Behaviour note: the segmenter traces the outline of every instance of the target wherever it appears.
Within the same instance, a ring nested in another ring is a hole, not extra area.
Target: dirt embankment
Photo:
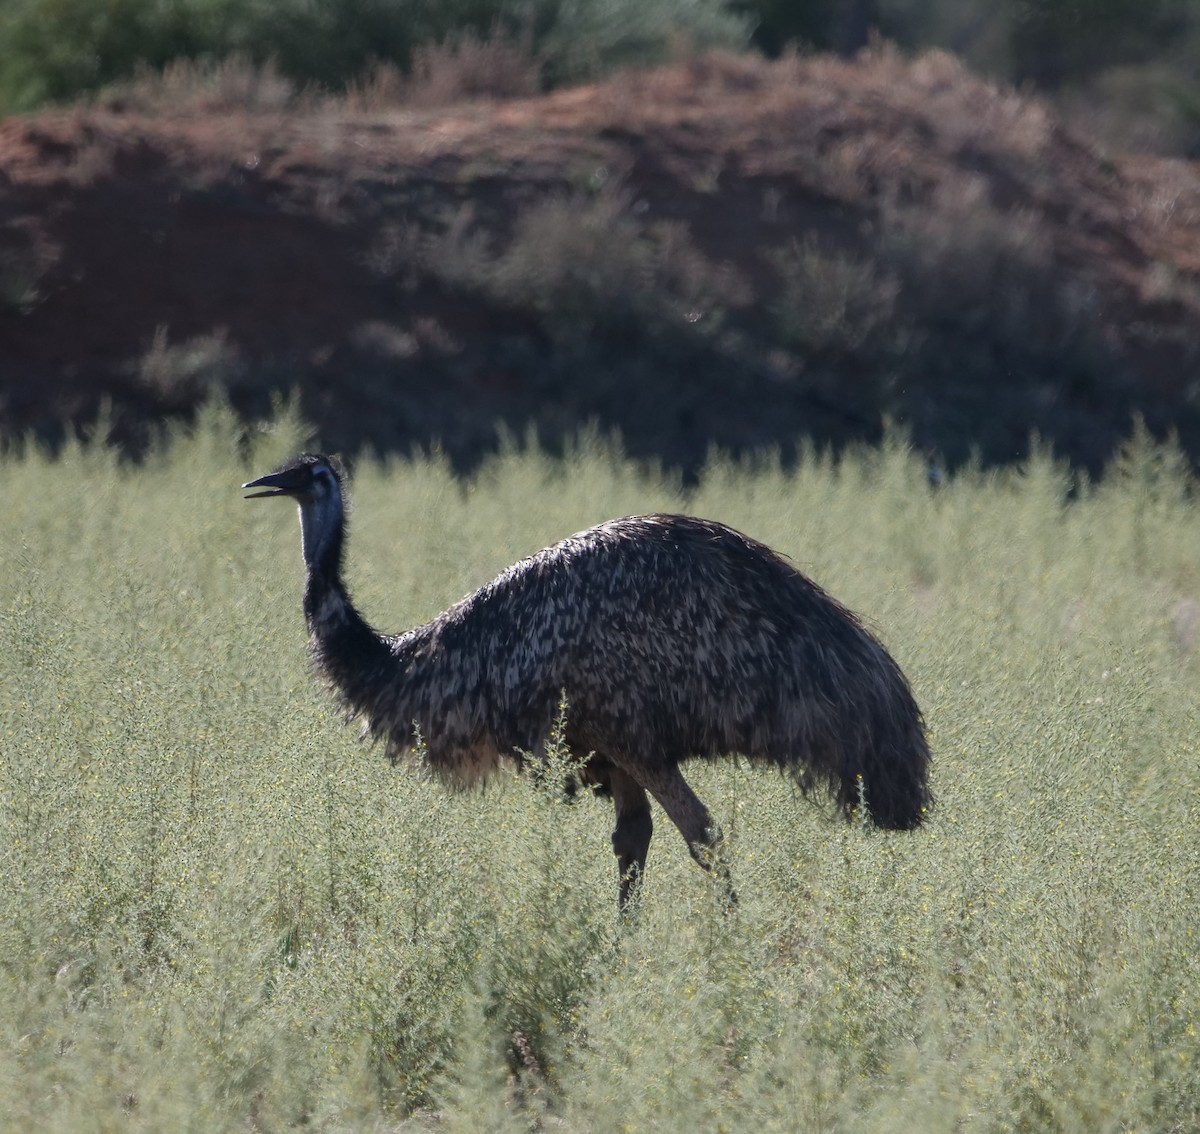
[[[353,107],[344,101],[273,107],[185,104],[59,110],[0,122],[0,430],[56,438],[110,404],[116,441],[137,444],[164,418],[186,414],[218,384],[246,415],[266,413],[275,393],[296,391],[326,445],[401,450],[438,443],[467,465],[493,445],[497,421],[552,443],[586,424],[620,432],[631,452],[689,467],[714,443],[735,450],[811,437],[830,444],[876,437],[885,415],[907,426],[919,445],[954,462],[975,449],[994,462],[1020,456],[1033,429],[1078,463],[1099,468],[1140,413],[1157,433],[1175,429],[1194,456],[1200,449],[1200,172],[1192,165],[1106,156],[1063,130],[1043,105],[982,83],[942,54],[907,62],[884,52],[851,64],[822,58],[771,63],[720,56],[539,98],[418,110]]]

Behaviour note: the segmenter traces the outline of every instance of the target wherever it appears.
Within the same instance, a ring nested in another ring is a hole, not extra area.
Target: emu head
[[[310,566],[322,561],[328,554],[339,555],[344,521],[344,509],[342,493],[342,473],[337,462],[321,454],[302,453],[286,462],[275,471],[244,484],[243,489],[259,488],[264,491],[247,493],[246,499],[283,496],[295,500],[299,506],[304,556]]]

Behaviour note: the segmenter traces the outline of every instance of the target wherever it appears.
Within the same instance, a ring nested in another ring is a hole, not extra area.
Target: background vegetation
[[[1098,475],[1138,415],[1158,438],[1174,432],[1194,460],[1200,456],[1200,182],[1189,164],[1123,158],[1126,145],[1189,153],[1188,69],[1198,57],[1194,6],[1163,0],[1146,5],[1009,2],[989,7],[855,2],[730,7],[715,0],[542,0],[538,3],[306,0],[268,6],[213,0],[112,0],[0,0],[0,111],[103,88],[72,110],[9,120],[0,153],[11,188],[0,200],[0,333],[6,382],[0,392],[0,440],[34,431],[49,444],[93,421],[104,400],[112,406],[113,441],[136,456],[163,420],[187,416],[215,389],[251,419],[293,390],[333,445],[395,453],[440,447],[464,470],[494,450],[496,422],[555,447],[590,422],[621,435],[629,451],[695,472],[711,443],[742,452],[807,436],[825,445],[878,439],[885,418],[905,422],[915,446],[945,465],[1020,460],[1035,429],[1076,465]],[[694,50],[714,43],[779,51],[794,40],[825,47],[862,15],[905,47],[943,43],[960,54],[875,47],[847,64],[825,55],[762,57]],[[525,94],[675,54],[688,57],[676,67],[630,72],[588,90],[462,112],[462,99]],[[976,72],[1048,91],[1071,118],[1112,114],[1091,135],[1076,135],[1042,99]],[[1134,90],[1138,74],[1177,91],[1122,110],[1099,89]],[[1061,64],[1057,76],[1034,62],[1035,48]]]
[[[242,500],[236,485],[301,445],[305,430],[287,415],[245,439],[226,410],[210,408],[195,432],[131,470],[101,446],[71,446],[55,461],[32,449],[2,459],[0,592],[0,1126],[44,1130],[518,1130],[551,1123],[564,1130],[1187,1130],[1200,1123],[1198,751],[1195,695],[1200,617],[1200,522],[1182,458],[1137,436],[1101,486],[1075,482],[1044,452],[1007,474],[964,473],[937,488],[899,440],[833,464],[810,452],[793,471],[713,460],[692,492],[587,442],[560,460],[510,449],[464,484],[435,460],[358,467],[350,577],[362,606],[379,626],[398,627],[427,617],[523,553],[603,517],[663,506],[725,519],[776,546],[872,621],[911,677],[932,729],[938,808],[927,830],[899,836],[847,827],[797,798],[783,780],[726,764],[690,772],[728,834],[742,906],[727,916],[664,821],[641,910],[627,928],[616,922],[608,805],[591,799],[564,805],[533,778],[502,777],[480,794],[453,795],[358,745],[305,668],[296,523],[289,507]]]
[[[1052,97],[1075,123],[1117,149],[1146,149],[1200,157],[1200,11],[1191,0],[1002,0],[998,3],[959,3],[954,0],[837,0],[823,42],[846,26],[845,8],[868,7],[881,34],[909,47],[935,45],[955,52],[975,71],[1021,86],[1032,86]]]
[[[745,43],[748,25],[717,0],[475,0],[117,0],[99,6],[86,0],[5,0],[0,7],[0,109],[28,107],[47,99],[64,99],[134,75],[140,68],[161,69],[175,59],[217,59],[240,53],[260,63],[272,60],[291,83],[341,89],[382,62],[410,70],[423,46],[491,38],[519,43],[540,63],[547,83],[573,82],[622,66],[663,61],[673,42],[698,47]]]
[[[610,0],[107,0],[4,0],[0,5],[0,112],[26,109],[47,100],[62,100],[185,59],[223,60],[235,54],[274,64],[291,84],[338,88],[360,81],[380,62],[412,74],[432,48],[455,52],[484,40],[509,45],[530,60],[541,86],[569,84],[621,67],[662,62],[681,51],[713,46],[754,47],[775,55],[791,44],[852,53],[863,46],[872,30],[908,49],[943,47],[989,77],[1050,90],[1115,142],[1191,154],[1200,152],[1200,20],[1192,0],[970,0]]]

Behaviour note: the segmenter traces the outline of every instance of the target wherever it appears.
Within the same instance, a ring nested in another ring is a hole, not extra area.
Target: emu
[[[379,634],[357,612],[342,580],[346,533],[345,493],[341,468],[326,456],[304,453],[246,485],[247,498],[285,496],[298,502],[306,576],[303,603],[312,657],[351,715],[363,718],[366,733],[383,739],[394,762],[424,737],[428,765],[448,783],[467,784],[483,778],[507,759],[519,764],[544,751],[564,695],[568,706],[565,739],[572,753],[588,754],[580,775],[586,784],[613,799],[617,819],[611,843],[619,866],[619,908],[624,911],[643,876],[653,827],[648,792],[678,828],[696,862],[728,879],[719,830],[679,769],[687,758],[741,757],[789,772],[804,792],[825,791],[849,817],[862,812],[877,826],[908,830],[921,824],[932,801],[928,787],[929,753],[921,711],[899,666],[855,615],[763,544],[717,522],[671,514],[636,515],[603,523],[522,560],[424,625],[397,635]]]

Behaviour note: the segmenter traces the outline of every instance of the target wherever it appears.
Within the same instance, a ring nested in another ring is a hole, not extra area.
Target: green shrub
[[[880,348],[894,332],[898,288],[895,278],[880,273],[873,265],[836,252],[825,252],[810,238],[779,253],[775,260],[782,282],[773,309],[782,344],[807,356],[836,360]]]
[[[701,338],[720,324],[726,305],[745,302],[745,287],[732,271],[709,262],[694,248],[683,225],[662,222],[646,225],[638,219],[628,192],[605,185],[594,192],[552,195],[528,204],[517,213],[510,237],[498,247],[468,209],[462,209],[440,233],[425,233],[411,227],[384,232],[373,256],[383,274],[401,276],[413,288],[419,275],[430,277],[449,290],[483,295],[497,306],[538,319],[554,339],[568,343],[585,344],[595,335],[643,340],[669,334]]]
[[[665,61],[674,52],[692,52],[714,47],[741,47],[748,41],[749,21],[733,13],[727,4],[703,0],[547,0],[538,13],[548,26],[537,42],[546,59],[548,76],[555,83],[580,81],[626,67],[651,65]]]

